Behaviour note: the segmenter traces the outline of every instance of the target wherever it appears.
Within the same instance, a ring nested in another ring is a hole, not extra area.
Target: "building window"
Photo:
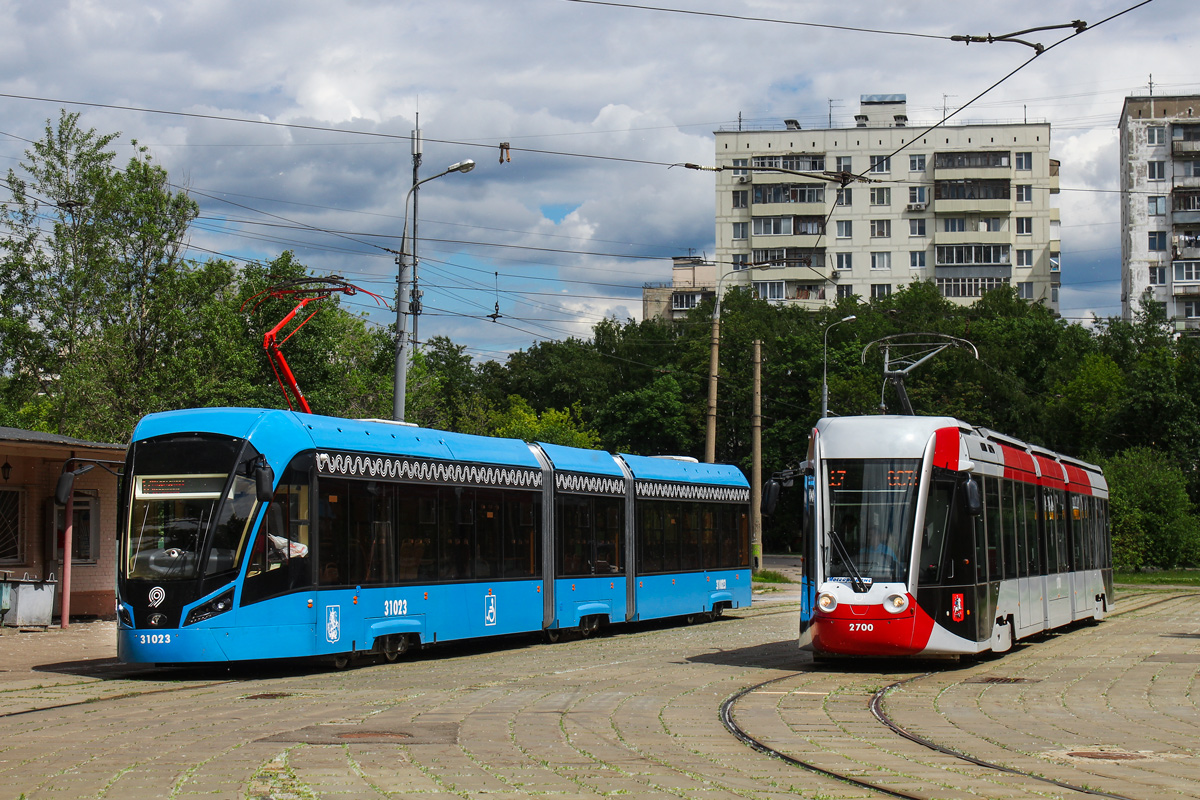
[[[1165,127],[1161,126],[1149,126],[1147,129],[1147,143],[1150,145],[1160,145],[1165,144]]]
[[[0,489],[0,562],[20,562],[23,558],[21,533],[22,529],[21,511],[22,507],[22,491],[14,489]]]
[[[1195,282],[1200,281],[1200,261],[1176,261],[1174,265],[1174,280],[1178,282]]]
[[[953,232],[965,232],[965,218],[957,218],[951,217],[944,219],[944,232],[950,233]]]
[[[871,299],[880,299],[890,296],[892,288],[890,284],[871,284]]]
[[[919,269],[926,267],[926,252],[922,250],[923,251],[910,251],[910,268]]]
[[[748,199],[749,195],[747,190],[735,190],[732,194],[732,207],[735,209],[743,209],[748,208]]]
[[[836,237],[840,239],[847,239],[852,237],[852,220],[840,220],[836,222]]]
[[[999,278],[938,278],[936,284],[943,297],[981,297],[984,293],[1003,286],[1008,283],[1007,279]]]
[[[1009,167],[1010,155],[1008,151],[985,151],[983,152],[963,152],[941,153],[935,154],[935,169],[1005,168]]]
[[[1200,317],[1200,301],[1185,301],[1183,304],[1183,308],[1184,316],[1189,319],[1195,319]]]
[[[918,218],[916,219],[910,219],[910,236],[917,237],[921,237],[926,236],[926,218]]]
[[[1050,272],[1055,273],[1060,272],[1060,253],[1050,253]]]
[[[870,236],[873,238],[886,238],[890,237],[890,229],[891,219],[878,219],[876,220],[870,220]]]
[[[788,154],[784,155],[754,156],[752,166],[760,168],[789,170],[809,172],[820,172],[825,170],[825,155]]]
[[[909,171],[918,172],[924,172],[926,169],[926,157],[923,153],[919,155],[909,155],[910,164]]]
[[[1178,211],[1200,211],[1200,193],[1193,192],[1189,193],[1174,192],[1173,197],[1173,210]]]
[[[1007,200],[1011,195],[1011,188],[1009,180],[981,179],[935,180],[934,191],[934,199],[947,200],[951,199],[960,200],[996,199]]]
[[[1032,202],[1032,185],[1026,185],[1020,184],[1016,186],[1016,202]]]
[[[672,310],[679,311],[689,310],[696,307],[701,301],[702,297],[701,293],[697,292],[693,292],[685,293],[677,292],[672,294]]]
[[[925,204],[927,201],[927,187],[923,186],[916,186],[912,187],[909,187],[909,204]]]
[[[1019,171],[1028,171],[1032,170],[1032,152],[1017,152],[1015,155],[1015,169]]]
[[[744,158],[740,159],[733,159],[733,166],[734,168],[732,172],[734,176],[745,176],[749,174],[747,167],[749,166],[749,160]]]
[[[1148,170],[1147,179],[1151,181],[1161,181],[1166,179],[1165,170],[1166,161],[1148,161],[1147,166]]]
[[[890,252],[871,252],[871,268],[877,270],[885,270],[890,268]]]
[[[777,216],[775,217],[757,217],[753,219],[753,236],[791,235],[793,228],[793,216]]]
[[[838,172],[853,172],[852,163],[852,156],[836,156],[836,167]]]
[[[890,156],[880,156],[872,155],[870,158],[870,172],[875,173],[886,173],[890,172]]]
[[[853,287],[847,284],[841,284],[837,286],[836,295],[838,300],[848,299],[854,296]]]
[[[996,217],[992,218],[984,218],[980,220],[980,230],[988,232],[1001,232],[1003,229],[1003,219]]]
[[[755,186],[753,200],[754,204],[773,203],[824,203],[824,186],[817,184],[768,184]]]
[[[1200,161],[1184,162],[1184,177],[1200,177]]]
[[[890,206],[891,202],[891,188],[883,187],[870,188],[870,205],[875,206]]]
[[[836,270],[845,270],[847,271],[852,269],[852,253],[836,253]]]
[[[973,265],[988,266],[1001,266],[1010,264],[1010,246],[1006,244],[997,245],[940,245],[935,248],[935,263],[939,266],[969,266]]]
[[[1016,220],[1016,233],[1019,235],[1031,235],[1033,232],[1032,217],[1018,217]]]
[[[1150,231],[1148,234],[1148,249],[1152,252],[1166,252],[1166,247],[1167,235],[1165,231]]]
[[[745,222],[734,222],[732,226],[733,230],[732,238],[735,240],[744,240],[748,238],[749,227],[749,223]]]
[[[838,188],[836,195],[836,205],[841,206],[850,206],[852,203],[852,189],[848,188]]]
[[[1033,250],[1027,249],[1020,249],[1016,251],[1017,256],[1016,261],[1016,265],[1019,267],[1033,267]]]
[[[732,262],[734,270],[743,270],[748,268],[749,264],[749,254],[741,254],[732,254]]]
[[[756,296],[760,299],[770,301],[782,301],[784,298],[784,281],[767,281],[765,282],[754,282],[753,285]]]
[[[1033,282],[1018,282],[1017,287],[1019,299],[1026,300],[1033,300]]]
[[[764,249],[755,249],[753,252],[753,263],[758,266],[785,266],[788,259],[788,253],[786,248],[766,248]]]
[[[1167,267],[1161,266],[1149,266],[1149,284],[1152,286],[1159,286],[1166,285],[1167,279]]]
[[[1148,214],[1154,216],[1165,215],[1166,211],[1166,196],[1148,196]]]

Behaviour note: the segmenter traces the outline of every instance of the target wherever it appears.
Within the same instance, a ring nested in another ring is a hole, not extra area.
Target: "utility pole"
[[[415,129],[412,136],[412,157],[413,173],[412,180],[414,189],[413,198],[413,227],[411,256],[412,254],[412,290],[410,307],[413,318],[412,323],[412,340],[415,347],[419,342],[418,325],[421,308],[418,278],[417,239],[418,207],[418,200],[419,192],[415,190],[419,183],[419,168],[422,162],[422,137],[419,125],[419,111],[415,116]]]
[[[755,339],[754,343],[753,368],[752,439],[752,464],[750,521],[751,525],[751,566],[753,571],[762,569],[762,455],[761,434],[762,430],[761,399],[762,390],[761,381],[761,340]]]
[[[840,99],[834,99],[830,98],[832,99],[828,99],[829,107],[829,128],[833,128],[832,121],[832,112],[834,108],[835,103],[840,105]]]

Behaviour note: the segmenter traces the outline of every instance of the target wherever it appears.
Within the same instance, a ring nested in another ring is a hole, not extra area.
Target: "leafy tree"
[[[1135,447],[1103,460],[1102,464],[1110,487],[1110,516],[1113,535],[1114,564],[1120,569],[1139,569],[1150,567],[1168,569],[1183,565],[1195,565],[1200,558],[1200,520],[1186,491],[1186,481],[1182,471],[1167,453],[1143,447]]]
[[[549,409],[538,413],[525,399],[513,396],[506,412],[498,416],[493,434],[500,437],[521,439],[532,442],[536,441],[581,448],[597,448],[600,437],[593,431],[585,428],[579,423],[580,409],[577,404],[563,410]]]

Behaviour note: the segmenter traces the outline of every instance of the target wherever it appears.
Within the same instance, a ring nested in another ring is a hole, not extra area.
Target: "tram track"
[[[124,692],[118,694],[99,697],[87,698],[80,700],[7,712],[0,712],[0,719],[9,719],[39,713],[54,711],[80,706],[91,705],[154,695],[206,689],[237,683],[234,679],[200,684]]]
[[[953,757],[971,765],[1046,784],[1087,795],[1115,800],[1135,800],[1130,797],[1058,780],[1004,765],[983,760],[933,741],[907,730],[891,719],[884,708],[884,700],[888,694],[900,687],[926,678],[936,673],[927,672],[885,686],[874,693],[868,706],[874,717],[896,735],[942,755]],[[720,709],[720,718],[726,729],[736,738],[753,749],[789,764],[826,777],[888,796],[910,800],[929,800],[929,796],[916,794],[893,787],[863,780],[825,768],[783,752],[754,737],[734,721],[734,708],[741,699],[776,683],[794,678],[801,673],[796,672],[744,688],[725,700]],[[1123,602],[1153,598],[1150,602],[1145,602],[1111,613],[1110,617],[1122,616],[1172,602],[1200,596],[1196,593],[1173,593],[1165,597],[1157,597],[1158,593],[1146,591],[1127,596]]]

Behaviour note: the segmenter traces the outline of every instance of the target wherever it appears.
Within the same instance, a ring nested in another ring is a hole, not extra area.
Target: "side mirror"
[[[972,516],[978,516],[982,514],[983,510],[983,505],[978,482],[972,477],[968,477],[964,485],[964,495],[968,514]]]
[[[766,482],[762,489],[761,511],[764,516],[770,516],[775,510],[778,503],[781,487],[781,482],[773,478]]]
[[[261,458],[254,468],[254,476],[256,487],[256,496],[258,501],[262,503],[267,503],[272,500],[274,493],[275,476],[273,470],[267,462],[265,458]]]

